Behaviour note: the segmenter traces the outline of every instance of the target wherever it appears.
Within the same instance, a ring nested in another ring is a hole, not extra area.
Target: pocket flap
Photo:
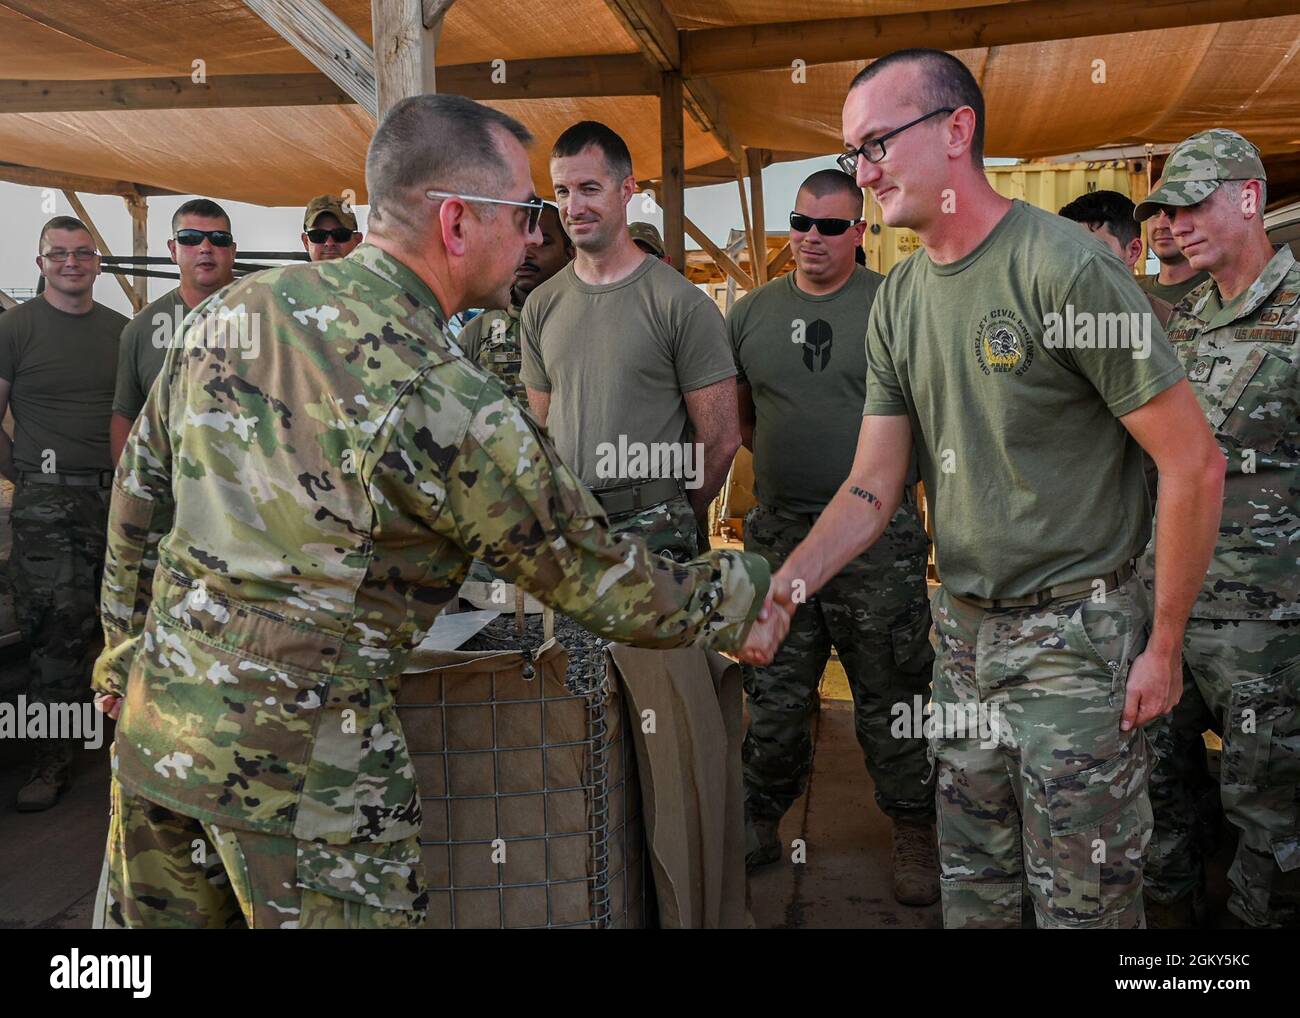
[[[1064,836],[1095,829],[1126,807],[1145,785],[1149,773],[1145,739],[1139,734],[1118,754],[1103,762],[1078,772],[1045,781],[1049,827],[1052,836]]]
[[[426,908],[427,898],[418,864],[361,854],[346,848],[315,843],[299,844],[297,851],[297,885],[332,897],[390,910],[414,911]]]

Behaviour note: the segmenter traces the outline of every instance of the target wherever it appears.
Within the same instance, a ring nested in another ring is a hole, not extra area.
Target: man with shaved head
[[[743,668],[750,720],[743,747],[747,829],[747,862],[751,868],[780,858],[777,823],[804,789],[812,760],[811,725],[819,704],[818,687],[833,648],[843,664],[853,697],[856,734],[875,784],[875,801],[893,821],[893,894],[902,904],[929,905],[940,896],[934,842],[934,791],[923,740],[891,736],[896,703],[916,711],[928,698],[932,655],[926,581],[928,541],[910,489],[879,542],[844,566],[815,597],[797,607],[787,641],[769,666]],[[865,324],[883,277],[855,263],[864,231],[862,189],[841,169],[815,171],[800,187],[790,219],[790,246],[796,269],[743,297],[726,317],[738,373],[741,440],[753,452],[757,506],[745,517],[744,548],[764,556],[775,570],[806,535],[850,469],[866,390]]]
[[[1040,928],[1117,928],[1143,925],[1141,856],[1152,827],[1146,784],[1150,761],[1141,726],[1168,711],[1180,693],[1182,634],[1213,549],[1223,482],[1223,460],[1175,356],[1131,274],[1107,248],[1072,222],[994,192],[983,173],[984,103],[978,84],[961,60],[937,50],[903,50],[873,62],[854,79],[843,107],[843,168],[872,193],[886,225],[914,229],[922,246],[882,284],[867,324],[867,393],[854,461],[847,478],[773,581],[782,600],[813,595],[884,533],[902,499],[914,444],[933,513],[939,590],[933,603],[938,642],[930,733],[935,758],[943,915],[949,927],[1018,927],[1026,887]],[[1155,555],[1156,597],[1148,638],[1148,607],[1132,566],[1151,530],[1141,451],[1149,451],[1159,470],[1160,525]],[[1104,325],[1111,342],[1095,342]]]

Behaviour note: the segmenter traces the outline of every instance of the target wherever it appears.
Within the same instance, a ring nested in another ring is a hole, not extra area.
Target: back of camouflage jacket
[[[542,429],[505,395],[497,379],[459,355],[444,334],[445,319],[432,292],[410,269],[368,243],[345,259],[262,271],[217,293],[185,321],[128,442],[115,476],[102,597],[106,649],[95,667],[95,690],[125,696],[115,743],[115,776],[128,790],[189,816],[227,826],[336,844],[403,839],[418,832],[421,819],[415,773],[394,708],[394,696],[411,651],[454,596],[473,557],[607,638],[649,646],[739,647],[767,591],[768,567],[757,557],[721,550],[682,566],[650,556],[638,539],[608,537],[600,505],[556,455]]]

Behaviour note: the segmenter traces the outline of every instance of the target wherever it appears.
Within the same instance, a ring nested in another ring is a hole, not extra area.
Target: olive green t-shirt
[[[756,497],[764,504],[804,514],[823,510],[851,469],[861,423],[866,371],[865,332],[868,313],[884,277],[857,266],[844,285],[831,294],[813,295],[798,289],[794,271],[764,285],[743,297],[727,315],[728,330],[738,372],[737,382],[750,385],[755,411],[753,446]]]
[[[529,295],[520,318],[523,343],[522,380],[526,387],[551,394],[546,424],[561,457],[590,488],[603,488],[638,479],[689,475],[703,463],[686,462],[693,455],[684,393],[733,377],[736,372],[721,314],[712,300],[675,270],[650,255],[626,278],[610,284],[592,285],[578,279],[573,262]]]
[[[1143,477],[1141,449],[1118,420],[1183,378],[1180,366],[1148,302],[1123,265],[1102,244],[1067,220],[1018,201],[974,251],[951,264],[935,265],[923,248],[895,268],[882,286],[869,318],[867,337],[868,376],[864,415],[908,415],[934,519],[936,562],[942,583],[953,593],[990,598],[1022,597],[1057,585],[1103,576],[1136,557],[1149,537],[1151,510]],[[1095,345],[1103,328],[1106,348]]]
[[[109,429],[119,337],[128,320],[117,312],[96,302],[90,312],[76,316],[56,309],[40,295],[0,315],[0,377],[11,384],[9,404],[16,422],[12,456],[19,471],[67,473],[88,473],[111,468]]]
[[[161,370],[167,347],[189,309],[183,301],[178,288],[148,304],[131,320],[123,331],[119,347],[116,387],[113,400],[113,411],[133,420],[139,415],[154,381]]]
[[[1176,305],[1182,297],[1208,278],[1208,272],[1200,272],[1180,283],[1169,285],[1159,283],[1158,276],[1146,276],[1138,278],[1138,285],[1146,292],[1162,299],[1172,305]]]

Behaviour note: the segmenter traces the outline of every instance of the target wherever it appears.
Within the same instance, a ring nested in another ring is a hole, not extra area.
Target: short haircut
[[[551,158],[563,158],[577,155],[590,146],[601,152],[616,181],[620,182],[633,173],[630,151],[621,137],[609,127],[599,122],[589,120],[576,123],[564,131],[555,141],[551,154]]]
[[[815,171],[803,181],[799,188],[800,192],[807,191],[815,197],[821,198],[831,194],[839,193],[853,198],[860,210],[864,199],[863,191],[857,184],[854,178],[841,170],[832,168]]]
[[[965,64],[950,54],[940,50],[921,48],[910,48],[893,52],[871,63],[855,76],[850,85],[849,92],[892,66],[905,63],[918,65],[922,73],[917,99],[924,113],[947,107],[955,109],[968,105],[975,113],[975,123],[971,147],[972,162],[982,166],[984,150],[985,126],[985,106],[982,92],[974,77]]]
[[[1131,199],[1121,193],[1110,190],[1098,190],[1085,193],[1061,208],[1059,213],[1062,217],[1087,226],[1095,230],[1105,225],[1120,244],[1126,247],[1140,236],[1140,226],[1133,218],[1135,205]]]
[[[38,240],[38,252],[42,251],[47,233],[51,230],[74,230],[83,231],[90,234],[88,227],[79,219],[73,216],[54,216],[43,225]]]
[[[178,230],[181,218],[186,215],[195,215],[203,218],[224,219],[227,231],[231,230],[231,221],[225,210],[214,201],[204,198],[196,198],[187,201],[177,208],[171,220],[171,230],[173,234]]]
[[[410,228],[416,221],[406,209],[410,203],[424,200],[424,190],[462,191],[492,197],[509,182],[503,150],[493,132],[497,130],[514,137],[523,147],[532,144],[532,135],[519,121],[486,105],[452,94],[422,94],[402,99],[390,107],[372,137],[366,158],[365,173],[369,206],[368,226]]]

